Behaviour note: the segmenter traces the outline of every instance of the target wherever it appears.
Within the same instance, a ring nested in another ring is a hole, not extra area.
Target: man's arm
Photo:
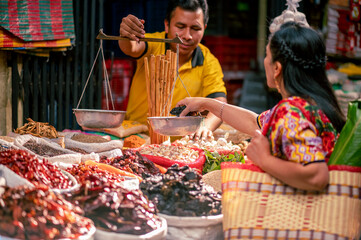
[[[139,41],[139,38],[144,38],[145,31],[144,30],[144,22],[146,21],[137,18],[136,16],[129,14],[128,16],[123,18],[121,23],[120,26],[119,32],[121,37],[126,37],[132,40],[133,41],[123,40],[119,40],[118,43],[121,50],[127,55],[135,58],[141,56],[143,53],[145,49],[145,42],[143,42]]]

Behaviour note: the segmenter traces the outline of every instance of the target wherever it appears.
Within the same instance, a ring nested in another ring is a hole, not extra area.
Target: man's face
[[[170,23],[165,19],[165,31],[168,35],[168,38],[175,38],[177,33],[179,37],[183,40],[183,44],[179,44],[179,54],[184,56],[190,57],[194,50],[198,45],[203,37],[206,26],[204,24],[204,17],[201,8],[195,11],[190,11],[184,10],[179,7],[177,7],[174,11],[171,17]],[[176,52],[176,44],[171,44],[171,49]]]

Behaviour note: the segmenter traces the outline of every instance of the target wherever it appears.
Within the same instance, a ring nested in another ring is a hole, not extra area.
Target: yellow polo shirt
[[[221,97],[226,97],[226,90],[223,78],[223,73],[221,67],[217,58],[212,54],[208,48],[201,44],[195,49],[192,58],[179,69],[179,75],[191,96],[194,97],[208,97],[212,98]],[[144,69],[144,56],[149,58],[152,53],[155,56],[165,54],[168,44],[155,42],[146,42],[146,48],[142,56],[137,59],[137,67],[132,82],[130,90],[126,116],[128,120],[137,121],[146,125],[148,109],[146,83]],[[189,96],[178,77],[175,86],[172,103],[172,109],[177,102]],[[145,37],[158,38],[166,38],[165,32],[157,33],[145,34]]]

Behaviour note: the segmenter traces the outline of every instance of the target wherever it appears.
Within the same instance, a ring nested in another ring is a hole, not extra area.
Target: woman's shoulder
[[[310,106],[311,106],[309,102],[306,100],[300,97],[296,96],[292,96],[285,99],[282,99],[278,104],[277,108],[284,107],[292,108],[296,108],[301,109],[301,110],[306,109]]]
[[[330,121],[320,108],[316,104],[312,104],[308,101],[300,97],[294,96],[283,100],[281,100],[278,106],[275,110],[277,116],[286,115],[294,117],[306,119],[314,123],[318,121],[322,122],[327,125]]]
[[[306,100],[300,97],[296,96],[293,96],[282,100],[274,107],[273,111],[277,118],[281,118],[286,116],[290,116],[294,118],[306,118],[310,121],[314,113],[318,111],[318,107],[314,105],[312,105]]]

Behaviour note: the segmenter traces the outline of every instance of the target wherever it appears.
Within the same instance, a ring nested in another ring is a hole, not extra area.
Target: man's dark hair
[[[195,11],[200,8],[201,8],[204,16],[204,24],[206,25],[208,21],[209,17],[209,13],[207,0],[170,0],[168,4],[166,15],[166,19],[169,23],[170,21],[173,13],[176,8],[179,7],[185,10],[191,11]]]

